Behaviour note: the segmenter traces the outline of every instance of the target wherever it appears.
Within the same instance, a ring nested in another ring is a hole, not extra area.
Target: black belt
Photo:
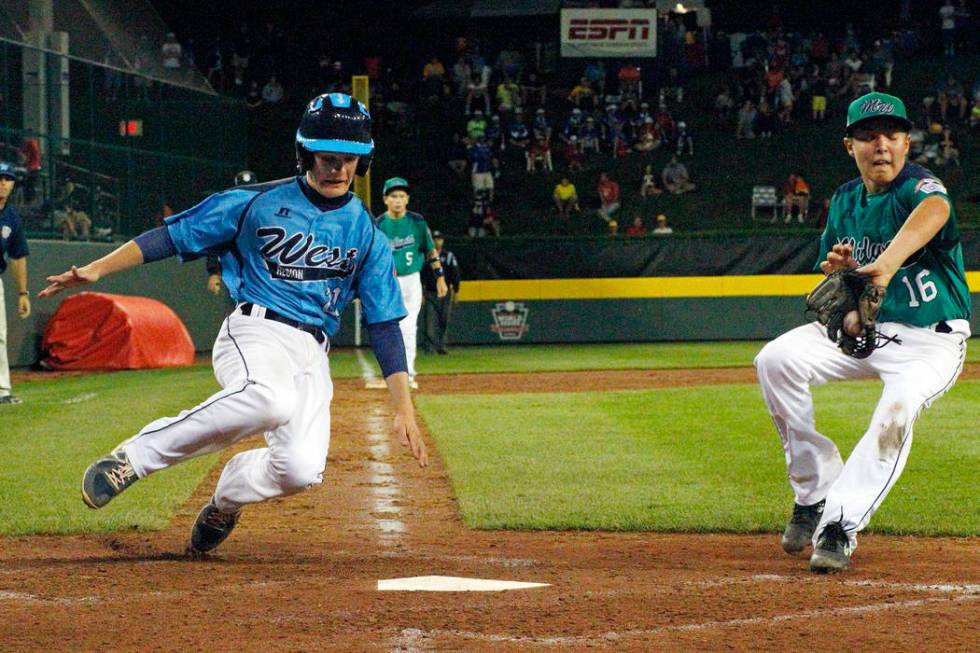
[[[266,308],[263,318],[281,323],[312,335],[319,344],[323,344],[327,338],[325,333],[318,327],[300,322],[281,315],[271,309]],[[254,304],[249,302],[240,305],[240,312],[247,316],[251,315]]]
[[[952,333],[952,329],[946,321],[939,321],[935,326],[935,331],[939,333]]]

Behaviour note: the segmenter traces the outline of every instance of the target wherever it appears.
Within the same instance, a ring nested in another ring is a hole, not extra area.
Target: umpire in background
[[[445,278],[450,292],[440,298],[437,293],[436,278],[429,265],[422,268],[422,279],[424,295],[424,341],[426,351],[430,353],[447,354],[447,334],[452,305],[456,303],[460,286],[460,273],[457,258],[451,251],[444,249],[444,235],[436,229],[432,234],[439,260],[445,273]]]

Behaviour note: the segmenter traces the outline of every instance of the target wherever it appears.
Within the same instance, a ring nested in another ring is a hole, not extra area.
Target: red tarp
[[[195,349],[187,329],[175,313],[165,304],[150,298],[88,292],[82,292],[65,299],[48,322],[42,339],[42,367],[59,370],[111,370],[186,366],[193,362]]]

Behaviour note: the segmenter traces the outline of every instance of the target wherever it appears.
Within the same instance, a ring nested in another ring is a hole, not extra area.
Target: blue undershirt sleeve
[[[157,228],[149,230],[135,237],[134,241],[143,253],[144,263],[148,263],[167,258],[176,254],[177,252],[172,239],[166,226],[162,226]]]
[[[372,348],[380,366],[384,378],[398,372],[407,372],[408,368],[403,338],[398,324],[400,320],[390,320],[366,325],[372,344]]]

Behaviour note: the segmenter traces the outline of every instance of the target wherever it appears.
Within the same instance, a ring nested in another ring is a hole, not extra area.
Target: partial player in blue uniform
[[[332,386],[328,364],[329,339],[339,328],[341,311],[355,298],[359,298],[375,352],[388,387],[395,413],[393,431],[424,467],[428,457],[416,421],[409,390],[405,352],[398,323],[406,314],[386,237],[378,231],[361,202],[348,190],[355,176],[367,173],[373,152],[370,115],[362,104],[343,93],[317,96],[307,105],[294,141],[300,175],[268,183],[238,187],[211,196],[193,208],[168,218],[162,227],[146,232],[103,258],[47,279],[50,285],[39,294],[44,298],[71,287],[92,283],[109,274],[176,254],[184,261],[207,255],[221,256],[224,280],[237,305],[222,325],[213,350],[214,371],[222,390],[179,416],[156,419],[88,468],[82,482],[83,501],[92,508],[101,508],[140,478],[192,457],[220,450],[253,433],[264,432],[267,446],[237,454],[225,466],[214,493],[193,526],[188,553],[203,554],[219,545],[236,525],[242,506],[307,489],[321,483],[329,445]]]
[[[8,162],[0,161],[0,275],[10,266],[14,282],[18,290],[17,311],[20,318],[25,319],[30,316],[31,308],[28,290],[27,259],[29,251],[22,220],[9,201],[18,178],[18,174],[14,165]],[[20,399],[11,393],[11,386],[6,339],[7,327],[3,284],[0,282],[0,407],[22,403]]]

